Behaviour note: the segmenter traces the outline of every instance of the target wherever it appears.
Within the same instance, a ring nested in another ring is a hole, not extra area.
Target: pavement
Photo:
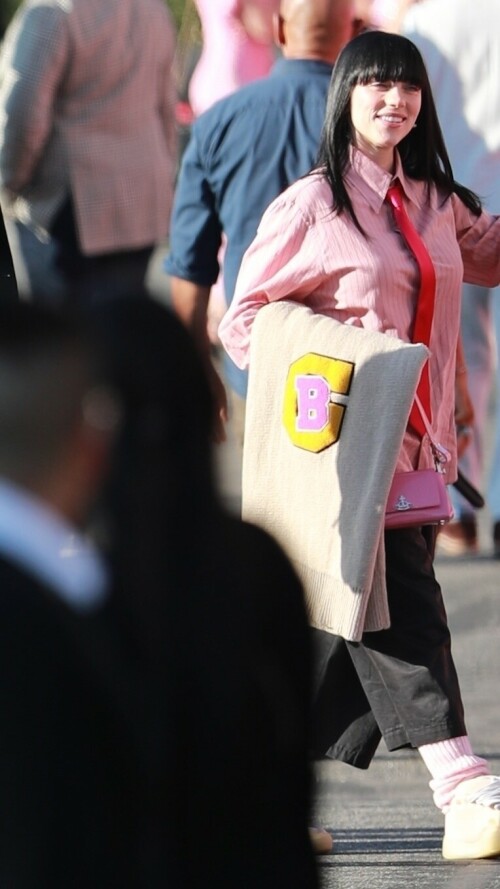
[[[447,862],[441,856],[443,817],[434,805],[428,784],[429,776],[418,754],[412,751],[387,752],[383,741],[369,770],[359,771],[342,763],[323,762],[315,768],[315,822],[329,830],[334,838],[334,854],[317,857],[321,889],[447,889],[500,889],[500,859],[475,862]],[[500,562],[491,559],[490,520],[486,509],[480,515],[480,553],[472,558],[454,558],[439,556],[436,561],[436,572],[443,590],[452,633],[454,656],[461,683],[469,735],[475,752],[487,758],[495,774],[500,774]],[[216,450],[216,463],[221,494],[230,509],[239,511],[241,460],[229,427],[229,440]]]

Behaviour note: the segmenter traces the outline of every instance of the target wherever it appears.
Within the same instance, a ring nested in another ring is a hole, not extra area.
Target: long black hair
[[[352,89],[356,84],[366,84],[374,80],[382,82],[405,82],[420,87],[422,100],[417,126],[397,145],[405,175],[414,179],[424,181],[429,186],[434,183],[446,198],[455,192],[471,211],[478,215],[481,211],[481,203],[477,195],[455,181],[438,118],[424,61],[416,45],[403,36],[379,31],[367,31],[357,36],[344,47],[335,64],[330,85],[316,169],[321,168],[331,187],[333,198],[333,209],[339,213],[346,211],[354,221],[358,228],[362,230],[356,217],[344,183],[344,175],[349,159],[349,149],[352,142],[352,130],[350,108]]]

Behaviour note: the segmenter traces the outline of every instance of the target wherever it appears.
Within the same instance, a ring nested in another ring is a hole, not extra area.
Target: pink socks
[[[490,775],[490,769],[487,762],[473,753],[468,736],[462,736],[425,745],[417,748],[432,777],[429,785],[432,791],[435,804],[445,813],[449,807],[455,791],[459,784],[463,781],[483,775]]]

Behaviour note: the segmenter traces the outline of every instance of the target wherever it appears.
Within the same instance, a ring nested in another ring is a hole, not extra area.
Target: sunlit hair
[[[333,209],[339,213],[346,211],[361,230],[344,184],[344,175],[349,159],[349,148],[352,143],[351,96],[354,85],[372,82],[404,82],[421,88],[421,108],[418,118],[418,125],[397,145],[403,168],[408,177],[423,181],[429,186],[435,183],[445,198],[455,192],[473,212],[479,214],[481,206],[478,196],[455,181],[439,122],[425,65],[421,55],[414,43],[400,35],[376,31],[367,31],[353,39],[344,47],[335,64],[329,89],[325,118],[320,143],[317,165],[326,176],[333,194]]]

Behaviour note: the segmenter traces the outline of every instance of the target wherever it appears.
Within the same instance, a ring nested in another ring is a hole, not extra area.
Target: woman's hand
[[[469,391],[467,371],[465,364],[457,366],[455,380],[455,420],[457,436],[457,455],[460,458],[471,442],[473,433],[474,415],[474,411]]]
[[[455,421],[457,437],[457,456],[460,458],[471,442],[473,433],[474,415],[474,410],[468,387],[468,376],[467,369],[461,336],[459,336],[456,351],[455,384]]]

